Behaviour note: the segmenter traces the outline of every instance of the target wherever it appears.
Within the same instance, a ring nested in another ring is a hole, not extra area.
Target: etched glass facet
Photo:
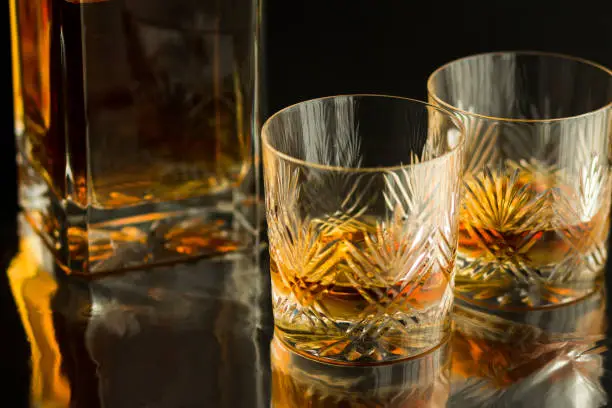
[[[450,327],[449,312],[453,298],[452,292],[457,236],[460,181],[462,129],[459,122],[443,111],[420,102],[398,98],[356,95],[318,99],[294,105],[273,116],[263,127],[264,172],[275,321],[278,337],[300,353],[339,363],[374,363],[410,357],[433,349],[448,335]]]
[[[491,53],[464,58],[443,66],[431,75],[428,85],[431,103],[452,110],[461,118],[466,127],[466,148],[464,188],[460,219],[457,282],[456,294],[468,301],[495,308],[525,308],[544,307],[573,301],[592,293],[601,279],[607,253],[611,191],[612,71],[587,61],[554,54],[525,52],[521,53]]]

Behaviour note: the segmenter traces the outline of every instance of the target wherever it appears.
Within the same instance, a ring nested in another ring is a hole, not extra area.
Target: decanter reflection
[[[544,407],[565,408],[606,406],[607,394],[603,385],[604,357],[606,350],[606,296],[604,288],[580,301],[566,306],[524,312],[493,314],[457,303],[454,314],[455,330],[452,345],[452,395],[449,402],[451,407]]]
[[[31,406],[88,408],[107,407],[227,407],[264,408],[269,402],[267,349],[270,339],[266,335],[272,328],[268,302],[269,294],[267,279],[258,266],[257,256],[236,256],[215,261],[209,260],[114,275],[92,281],[62,274],[38,235],[25,232],[21,241],[21,248],[8,270],[9,279],[31,350]],[[235,384],[240,384],[240,394],[234,392]]]
[[[352,408],[376,408],[423,407],[434,408],[446,406],[450,390],[449,376],[450,358],[449,341],[444,343],[432,352],[417,358],[391,364],[375,366],[348,366],[330,365],[306,358],[291,351],[279,339],[273,338],[271,348],[272,382],[272,408],[331,408],[335,407]]]

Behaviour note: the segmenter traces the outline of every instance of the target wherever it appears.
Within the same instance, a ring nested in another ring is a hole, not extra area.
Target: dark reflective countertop
[[[239,254],[220,260],[208,259],[87,280],[58,273],[51,254],[22,221],[19,248],[7,267],[9,283],[29,347],[28,386],[32,407],[134,408],[249,407],[509,407],[607,407],[611,365],[607,349],[608,323],[606,292],[604,288],[580,302],[550,310],[502,315],[457,306],[455,312],[455,333],[452,340],[425,356],[395,364],[372,367],[350,367],[330,366],[300,357],[272,339],[273,330],[265,249],[258,255]]]

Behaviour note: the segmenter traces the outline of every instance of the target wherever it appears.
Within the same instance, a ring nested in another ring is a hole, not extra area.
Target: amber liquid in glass
[[[48,190],[56,208],[64,207],[62,217],[54,210],[29,210],[34,207],[28,199],[21,199],[30,219],[55,246],[70,248],[71,267],[92,264],[116,255],[119,245],[156,246],[161,249],[126,260],[129,264],[181,255],[229,252],[243,245],[227,235],[231,223],[221,215],[195,217],[186,213],[185,209],[217,207],[220,202],[232,206],[233,192],[242,182],[251,167],[250,91],[246,91],[245,72],[251,67],[245,66],[237,49],[244,51],[248,36],[220,29],[212,23],[196,31],[167,25],[162,14],[159,22],[140,17],[120,1],[15,0],[16,44],[20,57],[15,69],[21,71],[20,86],[24,109],[24,133],[19,137],[21,197],[29,197],[42,190]],[[66,230],[68,242],[54,243]]]
[[[575,282],[592,283],[605,261],[608,230],[608,199],[603,200],[597,209],[582,210],[590,204],[568,186],[557,182],[557,175],[522,171],[505,174],[483,174],[471,177],[466,181],[464,200],[460,215],[458,261],[460,266],[456,278],[458,293],[472,293],[474,301],[495,298],[502,304],[510,301],[511,289],[523,285],[534,285],[545,290],[541,294],[549,303],[561,303],[568,297],[583,296],[581,286]],[[569,273],[574,273],[583,264],[588,266],[568,280]],[[522,302],[530,306],[533,302],[526,294]]]
[[[93,207],[108,208],[137,205],[147,202],[181,199],[223,190],[239,182],[247,162],[250,149],[249,129],[244,117],[244,99],[238,72],[217,66],[229,36],[216,32],[201,32],[196,35],[177,31],[186,41],[209,40],[212,45],[205,51],[209,78],[200,78],[210,86],[187,90],[180,81],[192,78],[168,77],[169,72],[159,72],[171,58],[160,51],[148,54],[145,48],[155,46],[172,46],[164,42],[149,44],[148,36],[165,31],[151,23],[138,21],[134,16],[117,14],[115,1],[82,2],[40,0],[36,2],[18,1],[19,30],[25,91],[26,119],[30,122],[28,135],[29,157],[35,165],[46,171],[57,166],[48,177],[53,186],[61,187],[65,182],[66,161],[62,136],[65,129],[72,144],[67,160],[76,186],[86,183],[85,143],[87,131],[100,140],[89,141],[102,147],[91,151],[93,163],[91,182],[94,196]],[[124,61],[118,61],[123,72],[105,75],[109,51],[83,33],[83,26],[92,30],[101,29],[99,20],[108,15],[117,18],[106,32],[95,31],[88,35],[121,35]],[[72,200],[79,203],[86,198],[79,196],[77,187]],[[98,162],[116,162],[115,166],[99,164]],[[61,61],[61,52],[65,53],[66,59]],[[137,150],[127,150],[128,146],[135,146]],[[91,118],[97,119],[92,123],[86,123]]]
[[[427,351],[439,344],[450,324],[445,310],[449,306],[450,282],[453,264],[442,268],[435,264],[427,264],[407,279],[403,277],[405,270],[390,271],[372,267],[376,262],[376,257],[393,252],[393,248],[381,246],[386,245],[395,246],[392,242],[378,243],[371,237],[376,235],[375,228],[358,223],[355,229],[332,230],[323,228],[318,235],[311,237],[311,253],[317,255],[306,261],[300,271],[271,252],[271,270],[276,329],[278,337],[293,348],[315,354],[319,357],[357,362],[361,361],[374,362],[389,354],[394,359],[407,357]]]

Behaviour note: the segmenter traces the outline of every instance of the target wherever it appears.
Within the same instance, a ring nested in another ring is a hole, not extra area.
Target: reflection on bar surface
[[[87,408],[182,407],[263,408],[268,406],[268,350],[272,325],[269,301],[269,279],[258,265],[258,256],[239,255],[217,260],[206,259],[195,262],[112,275],[94,280],[87,280],[63,273],[37,235],[27,231],[28,225],[24,221],[21,248],[8,269],[11,287],[31,349],[31,406]],[[239,383],[240,393],[234,392]]]
[[[453,338],[452,369],[452,381],[453,395],[450,402],[452,407],[540,407],[569,408],[606,406],[607,394],[601,383],[604,372],[604,354],[607,350],[606,330],[607,323],[605,290],[601,289],[583,300],[564,306],[527,312],[493,314],[461,304],[456,304],[454,318],[456,331]]]

